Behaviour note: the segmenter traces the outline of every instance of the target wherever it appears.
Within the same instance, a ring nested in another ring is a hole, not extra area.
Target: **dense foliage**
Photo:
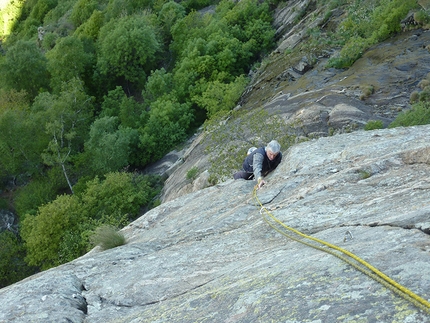
[[[120,228],[137,216],[141,207],[150,207],[159,187],[155,179],[138,175],[139,171],[182,142],[207,119],[221,112],[227,112],[235,106],[248,81],[247,74],[254,63],[270,51],[274,43],[274,32],[268,4],[253,0],[232,1],[228,0],[191,0],[180,2],[161,0],[136,0],[127,2],[116,0],[33,0],[29,1],[17,0],[0,7],[1,24],[0,35],[0,189],[9,192],[10,208],[18,214],[20,221],[20,235],[1,235],[26,268],[46,269],[78,257],[91,247],[91,234],[100,226],[107,225]],[[3,285],[23,277],[6,273],[11,272],[3,261],[0,273]]]

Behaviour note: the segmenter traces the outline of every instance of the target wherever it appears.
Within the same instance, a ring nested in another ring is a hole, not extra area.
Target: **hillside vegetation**
[[[133,1],[105,0],[99,1],[73,0],[12,1],[0,7],[1,42],[0,71],[0,175],[2,195],[1,208],[13,211],[19,218],[19,224],[1,233],[0,287],[21,279],[27,275],[71,260],[87,252],[92,247],[91,238],[97,228],[107,225],[120,228],[157,203],[156,198],[162,184],[162,178],[142,175],[142,169],[182,143],[204,123],[210,128],[235,107],[249,81],[249,75],[271,51],[277,42],[273,25],[273,11],[283,3],[252,0],[232,1],[188,0],[179,2],[158,0]],[[317,30],[312,30],[306,46],[299,49],[317,52],[331,46],[343,48],[338,56],[330,60],[330,67],[347,68],[370,46],[400,31],[400,21],[412,8],[418,8],[416,1],[392,0],[369,1],[318,1],[323,8],[328,22],[334,9],[342,7],[349,13],[339,26],[322,34]],[[276,121],[266,130],[272,134],[274,127],[286,135],[280,141],[291,143],[291,138]],[[232,133],[214,136],[214,143],[234,137],[234,129]],[[426,110],[426,91],[414,98]],[[422,24],[428,23],[428,15],[422,10]]]

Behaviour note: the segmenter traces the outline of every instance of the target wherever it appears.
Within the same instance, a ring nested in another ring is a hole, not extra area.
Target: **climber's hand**
[[[258,180],[257,189],[259,189],[264,185],[267,183],[262,179],[260,177]]]

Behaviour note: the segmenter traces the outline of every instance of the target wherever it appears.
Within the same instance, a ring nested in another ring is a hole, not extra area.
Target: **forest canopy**
[[[19,0],[1,3],[0,10],[0,188],[3,193],[0,202],[19,216],[18,234],[10,237],[10,232],[1,232],[0,237],[21,257],[0,270],[0,281],[5,285],[22,278],[33,270],[47,269],[80,256],[90,248],[90,235],[101,225],[111,225],[120,228],[136,217],[141,210],[157,203],[155,198],[162,184],[159,178],[141,175],[143,168],[156,161],[188,137],[209,118],[234,109],[248,81],[248,74],[253,65],[273,49],[275,35],[268,3],[255,0],[230,1],[190,0],[180,2],[160,0],[136,0],[127,2],[116,0]],[[12,265],[23,269],[24,259],[27,267],[18,274],[7,276]],[[10,258],[7,250],[0,250],[5,259]]]

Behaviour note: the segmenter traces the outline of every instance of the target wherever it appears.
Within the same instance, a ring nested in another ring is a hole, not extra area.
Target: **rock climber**
[[[257,148],[253,147],[248,150],[248,154],[245,159],[243,163],[243,170],[238,172],[233,175],[234,179],[241,179],[250,180],[255,179],[257,182],[257,189],[261,188],[266,182],[264,181],[263,176],[265,176],[272,171],[278,166],[282,159],[282,154],[280,151],[280,144],[276,140],[272,140],[264,147]]]

